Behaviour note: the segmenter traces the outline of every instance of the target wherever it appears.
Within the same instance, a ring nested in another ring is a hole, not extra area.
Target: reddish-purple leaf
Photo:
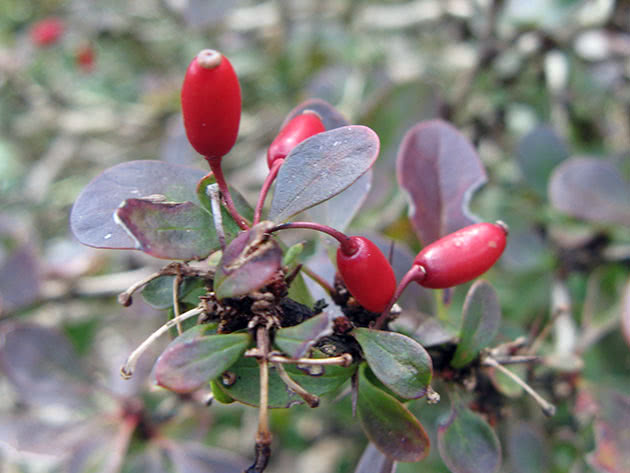
[[[89,403],[89,398],[93,391],[93,386],[82,368],[79,358],[66,338],[57,332],[37,325],[16,324],[4,326],[0,334],[0,363],[7,378],[19,393],[23,402],[50,405],[84,406]]]
[[[116,211],[115,219],[135,241],[135,248],[158,258],[178,260],[198,260],[203,259],[220,247],[211,214],[192,202],[177,203],[173,202],[156,202],[144,199],[126,199]],[[226,234],[226,239],[233,239],[237,233]],[[233,228],[225,226],[226,230]]]
[[[373,385],[365,373],[367,367],[364,363],[360,370],[359,394],[357,408],[357,414],[364,432],[371,442],[386,456],[392,461],[415,462],[424,459],[429,453],[430,440],[421,424],[405,406],[396,399]]]
[[[268,218],[276,222],[281,222],[302,211],[327,200],[345,190],[370,169],[378,155],[380,145],[378,137],[371,129],[361,126],[346,126],[317,134],[297,145],[287,157],[279,172]]]
[[[245,459],[227,451],[209,447],[205,445],[191,442],[168,442],[167,450],[170,458],[174,466],[175,473],[238,473],[244,471],[248,464]]]
[[[283,253],[277,242],[265,232],[273,226],[270,222],[264,221],[247,231],[243,232],[227,246],[217,268],[214,280],[214,290],[217,298],[236,297],[244,295],[261,288],[269,282],[278,272],[281,267]]]
[[[158,161],[147,160],[126,162],[108,169],[91,181],[83,190],[76,200],[71,212],[70,221],[72,231],[79,241],[86,245],[100,248],[135,249],[134,241],[123,228],[115,223],[113,217],[114,213],[121,203],[127,199],[155,196],[164,196],[165,200],[175,202],[189,202],[197,203],[196,188],[197,182],[205,175],[204,171]]]
[[[251,337],[245,333],[236,333],[216,335],[191,336],[188,330],[170,344],[158,359],[155,366],[155,374],[158,384],[170,390],[180,393],[187,393],[197,390],[219,376],[238,360],[251,342]],[[194,329],[193,335],[196,335],[198,330],[204,331],[203,327]]]
[[[310,110],[315,112],[320,116],[326,130],[330,130],[349,125],[349,123],[343,115],[330,104],[322,99],[314,98],[315,99],[310,99],[302,103],[290,111],[280,128],[282,129],[291,119],[301,114],[306,110]]]
[[[464,406],[454,406],[450,414],[439,423],[437,441],[441,458],[452,473],[494,473],[499,470],[501,463],[501,448],[496,434],[488,424],[480,416]]]
[[[630,184],[624,180],[614,165],[600,159],[584,157],[579,157],[566,160],[553,171],[549,184],[549,198],[552,205],[557,209],[574,217],[594,222],[609,222],[630,225]]]
[[[468,206],[473,193],[486,182],[486,172],[470,141],[450,124],[440,120],[432,120],[419,123],[406,133],[397,156],[397,173],[399,185],[408,193],[410,205],[410,219],[417,235],[424,245],[428,245],[439,238],[478,221],[469,213]]]
[[[593,468],[602,473],[627,473],[630,469],[630,398],[614,391],[596,393],[598,407],[594,424],[596,449],[586,457]]]
[[[41,284],[41,275],[38,260],[33,247],[27,243],[14,249],[0,265],[0,313],[7,313],[29,304],[37,300],[40,294]]]
[[[627,342],[630,346],[630,279],[624,287],[623,294],[621,300],[621,317],[622,331]]]
[[[463,318],[459,342],[450,364],[456,368],[461,368],[474,360],[481,350],[490,344],[498,332],[501,321],[501,311],[496,292],[491,284],[484,280],[478,280],[471,287],[467,294],[463,310]]]

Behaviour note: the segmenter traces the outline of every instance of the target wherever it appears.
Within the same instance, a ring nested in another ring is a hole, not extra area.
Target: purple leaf
[[[400,186],[407,192],[411,207],[410,219],[418,237],[425,246],[445,235],[478,221],[469,213],[468,206],[473,193],[486,182],[486,172],[477,154],[469,140],[448,123],[440,120],[432,120],[419,123],[406,133],[400,148],[397,159],[397,175]]]
[[[83,190],[76,200],[71,212],[70,221],[72,231],[79,241],[86,245],[100,248],[135,249],[134,241],[123,228],[115,223],[113,217],[114,213],[124,200],[134,198],[141,198],[159,195],[172,202],[198,202],[195,191],[197,182],[205,176],[204,171],[158,161],[147,160],[126,162],[108,169],[91,181]]]
[[[268,219],[278,222],[285,220],[298,213],[331,198],[346,189],[370,169],[378,156],[379,148],[378,136],[369,128],[361,126],[345,126],[315,135],[296,146],[287,157],[278,174]]]
[[[211,214],[192,202],[175,203],[171,202],[155,202],[144,199],[126,199],[116,211],[115,219],[135,240],[137,249],[158,258],[178,260],[198,260],[203,259],[220,247]],[[227,239],[235,238],[236,234],[225,235]]]
[[[0,313],[7,313],[13,311],[36,301],[40,295],[41,283],[41,274],[37,257],[32,246],[27,243],[13,250],[2,263],[0,267]]]
[[[259,289],[271,281],[276,275],[282,264],[282,250],[273,238],[265,233],[274,225],[265,221],[242,233],[227,246],[217,268],[214,280],[214,290],[217,298],[222,299],[228,297],[238,297]]]
[[[557,209],[574,217],[594,222],[606,222],[630,225],[630,184],[624,180],[615,166],[608,162],[594,158],[580,157],[566,160],[553,171],[549,184],[549,198],[552,205]]]
[[[93,391],[93,386],[87,376],[82,370],[78,356],[74,351],[68,340],[60,334],[50,329],[34,325],[6,325],[0,334],[0,361],[7,378],[20,394],[22,402],[46,405],[59,404],[74,407],[88,405],[88,397]]]
[[[383,331],[358,327],[351,332],[361,347],[364,356],[373,373],[379,380],[396,394],[407,399],[416,399],[425,395],[432,378],[432,360],[424,348],[417,342],[411,338],[395,332]]]
[[[539,194],[545,195],[546,190],[549,177],[554,167],[564,160],[569,157],[569,152],[565,143],[555,132],[549,125],[540,125],[524,136],[517,146],[516,151],[517,161],[525,179]]]
[[[454,405],[448,418],[444,419],[439,423],[437,441],[441,458],[452,473],[495,473],[499,470],[501,463],[501,450],[498,438],[490,426],[479,416],[466,407]]]
[[[332,321],[329,313],[325,311],[297,325],[280,329],[275,333],[274,343],[290,357],[295,359],[303,357],[314,344],[321,338],[332,334]]]
[[[301,114],[306,110],[310,110],[315,112],[320,116],[326,130],[331,130],[349,125],[349,123],[343,115],[327,102],[321,99],[315,98],[306,101],[299,105],[289,112],[280,128],[282,129],[291,119]]]
[[[368,443],[368,444],[364,451],[354,472],[355,473],[396,473],[396,462],[388,458],[375,447],[373,443]]]
[[[180,393],[188,393],[198,389],[220,375],[238,360],[251,342],[251,337],[245,333],[237,333],[191,337],[188,330],[169,345],[158,359],[155,366],[155,374],[158,384],[170,390]],[[201,330],[205,329],[201,325]]]
[[[496,292],[489,282],[482,280],[478,280],[471,287],[467,294],[463,309],[463,316],[462,327],[460,331],[460,340],[450,365],[456,368],[461,368],[474,360],[481,350],[490,344],[498,332],[501,321],[501,311]]]
[[[372,187],[373,171],[370,169],[354,183],[342,192],[328,200],[313,207],[308,210],[309,220],[315,222],[330,226],[340,231],[344,231],[367,199],[369,192]]]
[[[386,456],[391,460],[405,462],[414,462],[422,460],[428,455],[430,442],[425,430],[420,423],[406,407],[393,397],[374,386],[365,374],[366,367],[364,363],[360,371],[359,393],[357,409],[358,418],[365,433],[371,442]]]
[[[191,442],[169,442],[167,449],[170,458],[175,468],[175,473],[240,473],[246,468],[249,462],[244,459],[230,452]]]

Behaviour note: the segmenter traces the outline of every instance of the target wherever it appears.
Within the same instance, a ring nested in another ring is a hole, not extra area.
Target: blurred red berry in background
[[[48,17],[38,21],[32,25],[29,33],[32,42],[37,46],[48,46],[56,43],[64,32],[64,24],[61,19],[54,17]]]

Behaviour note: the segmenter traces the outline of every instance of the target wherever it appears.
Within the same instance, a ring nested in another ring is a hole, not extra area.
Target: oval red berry
[[[50,17],[41,20],[33,24],[30,30],[31,41],[38,46],[47,46],[56,43],[64,32],[64,23],[58,18],[54,17]]]
[[[351,239],[358,249],[350,255],[343,254],[341,246],[337,252],[337,264],[339,273],[350,293],[364,308],[372,312],[382,312],[387,306],[394,294],[396,287],[396,279],[391,265],[377,246],[367,238],[354,236]]]
[[[422,266],[426,271],[426,276],[417,283],[429,288],[445,288],[468,282],[484,273],[494,265],[501,255],[506,245],[507,229],[503,224],[481,223],[468,226],[446,236],[432,243],[419,252],[413,263]]]
[[[191,62],[187,70],[182,87],[181,96],[184,125],[188,139],[195,150],[207,158],[219,158],[227,154],[236,142],[241,114],[241,94],[239,81],[229,60],[218,52],[213,50],[204,50]]]
[[[326,129],[320,117],[315,112],[305,111],[305,112],[291,119],[282,129],[270,145],[267,152],[267,162],[270,169],[273,163],[279,159],[285,159],[294,147],[306,139],[318,133],[324,132]]]

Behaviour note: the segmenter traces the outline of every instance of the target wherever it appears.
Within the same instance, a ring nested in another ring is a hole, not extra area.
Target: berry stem
[[[272,233],[280,230],[289,229],[309,229],[319,231],[327,234],[336,239],[340,244],[341,251],[347,256],[350,256],[358,250],[357,244],[349,237],[342,232],[328,226],[311,222],[289,222],[276,226],[269,230],[268,233]]]
[[[332,285],[331,285],[319,275],[306,266],[302,266],[301,271],[303,272],[310,278],[325,290],[328,294],[332,296],[335,292],[335,290]]]
[[[258,200],[256,205],[253,224],[256,225],[260,221],[262,210],[266,197],[271,186],[276,177],[281,166],[284,161],[283,159],[278,159],[273,163],[271,168],[266,178],[260,191]]]
[[[221,157],[216,158],[206,157],[210,167],[214,175],[224,200],[227,209],[236,222],[242,230],[248,230],[249,227],[246,221],[239,213],[234,204],[222,171],[221,162]]]
[[[407,286],[414,281],[421,281],[426,275],[426,271],[424,267],[419,265],[414,264],[410,269],[403,277],[397,287],[392,299],[376,321],[373,328],[378,330],[382,327],[389,317],[391,308]]]

